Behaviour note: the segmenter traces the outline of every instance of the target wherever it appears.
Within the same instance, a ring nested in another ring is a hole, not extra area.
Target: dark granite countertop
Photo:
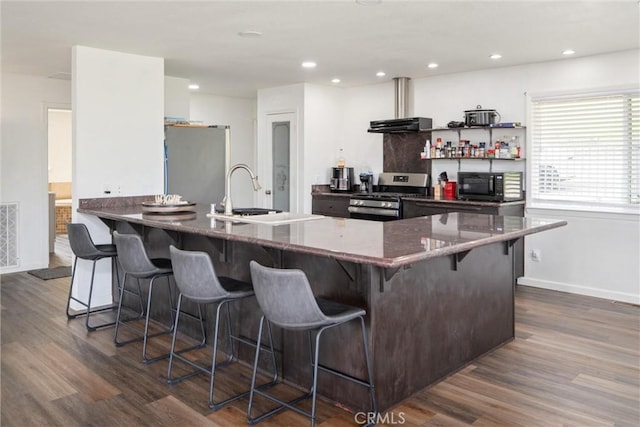
[[[471,206],[494,207],[500,207],[516,205],[525,205],[525,200],[502,202],[468,200],[448,199],[441,198],[437,199],[432,196],[423,196],[412,194],[414,195],[400,196],[404,200],[424,201],[431,203],[447,205],[462,205]],[[341,192],[319,191],[312,191],[312,196],[320,196],[343,197],[349,198],[360,193],[356,192]]]
[[[566,225],[566,221],[460,213],[453,213],[386,222],[381,222],[329,217],[280,225],[251,224],[210,218],[206,215],[211,208],[207,205],[197,205],[195,219],[176,221],[143,218],[141,201],[150,199],[142,197],[124,198],[81,199],[78,212],[93,215],[105,219],[130,222],[152,227],[180,232],[197,234],[226,240],[251,243],[273,248],[334,258],[340,260],[391,268],[402,266],[437,257],[458,253],[488,244],[516,239],[523,236],[548,230]]]

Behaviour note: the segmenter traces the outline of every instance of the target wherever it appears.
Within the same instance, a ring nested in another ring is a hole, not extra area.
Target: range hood
[[[417,132],[429,130],[432,128],[432,119],[419,117],[412,118],[404,118],[384,120],[372,121],[370,123],[370,127],[367,132],[374,133],[396,133]]]
[[[408,109],[409,97],[409,78],[405,77],[394,77],[395,111],[395,119],[371,121],[368,132],[373,133],[395,133],[418,132],[432,129],[432,119],[419,117],[407,118],[406,113]]]

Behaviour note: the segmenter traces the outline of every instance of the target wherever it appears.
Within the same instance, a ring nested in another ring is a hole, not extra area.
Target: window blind
[[[531,145],[531,206],[543,204],[576,205],[597,209],[605,207],[638,207],[640,203],[640,99],[638,91],[605,95],[538,99],[532,100]]]

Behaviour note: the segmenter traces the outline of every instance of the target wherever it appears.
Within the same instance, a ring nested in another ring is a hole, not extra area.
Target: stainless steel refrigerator
[[[191,127],[185,126],[165,126],[165,194],[180,194],[183,199],[200,203],[219,203],[223,200],[225,188],[225,175],[229,165],[230,126]]]

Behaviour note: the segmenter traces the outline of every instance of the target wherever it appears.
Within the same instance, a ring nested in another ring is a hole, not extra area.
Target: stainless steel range
[[[390,173],[386,172],[379,175],[377,192],[354,194],[351,197],[348,210],[351,218],[384,221],[394,220],[402,218],[402,197],[412,195],[424,196],[429,195],[430,181],[430,176],[427,174],[415,173]]]

